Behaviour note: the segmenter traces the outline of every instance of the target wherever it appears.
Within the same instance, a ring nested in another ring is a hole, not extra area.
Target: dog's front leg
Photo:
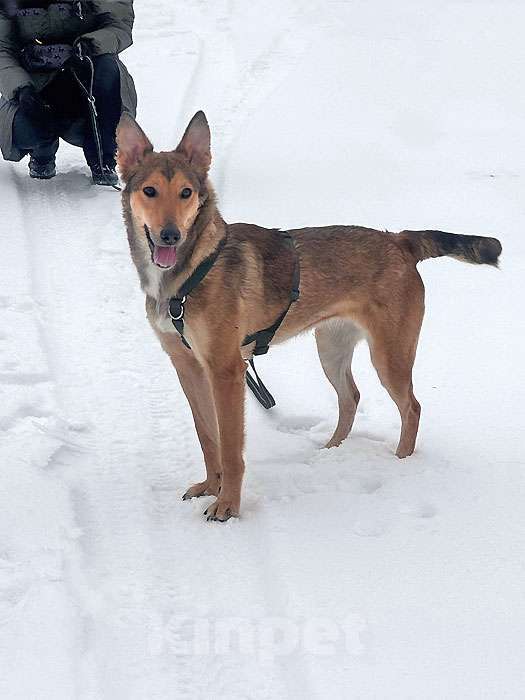
[[[184,347],[178,337],[171,334],[159,334],[162,346],[169,356],[176,371],[192,412],[195,426],[202,450],[206,468],[206,479],[189,487],[183,497],[183,501],[195,497],[219,495],[222,468],[221,462],[219,434],[216,410],[211,386],[205,369],[197,360],[193,352]]]
[[[207,363],[208,374],[212,388],[217,415],[221,449],[222,479],[219,497],[205,512],[209,520],[225,521],[239,515],[242,481],[244,470],[243,450],[244,436],[244,398],[246,365],[238,353],[227,358],[219,353]]]

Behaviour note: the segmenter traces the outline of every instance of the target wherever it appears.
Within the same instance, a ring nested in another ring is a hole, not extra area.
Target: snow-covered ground
[[[256,4],[242,0],[149,0],[138,4],[134,47],[124,54],[140,92],[139,120],[159,148],[173,147],[194,110],[206,110],[214,134],[214,178],[225,218],[287,228],[312,224],[355,223],[385,228],[428,228],[498,235],[505,246],[501,270],[468,266],[446,259],[420,265],[427,289],[427,311],[415,371],[415,389],[423,409],[417,452],[404,462],[392,456],[398,435],[398,414],[370,367],[366,345],[357,352],[356,377],[363,397],[352,436],[338,450],[320,451],[336,420],[336,397],[320,370],[311,335],[273,350],[258,366],[279,404],[267,413],[248,397],[247,471],[242,518],[223,525],[206,523],[201,514],[209,499],[182,503],[180,495],[204,471],[190,415],[175,375],[145,321],[142,294],[128,254],[117,193],[91,187],[79,150],[61,148],[58,178],[42,184],[26,178],[26,164],[0,164],[1,253],[0,258],[0,697],[9,700],[323,699],[371,698],[524,698],[523,636],[525,627],[524,303],[525,245],[523,181],[525,175],[524,8],[518,0],[432,1],[267,0]]]

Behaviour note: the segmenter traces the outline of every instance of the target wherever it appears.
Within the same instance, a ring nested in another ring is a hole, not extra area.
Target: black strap
[[[265,354],[268,352],[270,344],[275,334],[281,325],[290,309],[291,305],[299,299],[300,293],[300,263],[294,240],[290,233],[286,232],[280,232],[286,243],[292,247],[296,256],[291,290],[289,304],[272,325],[265,329],[256,332],[245,337],[242,346],[246,346],[255,341],[255,345],[253,351],[254,356]]]
[[[253,359],[250,359],[249,363],[255,375],[254,379],[247,368],[246,373],[246,381],[249,388],[257,399],[265,409],[269,409],[276,405],[275,400],[262,381],[257,373]]]
[[[103,177],[111,187],[117,191],[121,191],[120,187],[109,182],[104,170],[102,147],[95,98],[93,94],[94,78],[94,65],[90,56],[82,52],[82,46],[79,42],[75,47],[78,53],[79,60],[86,62],[89,67],[90,73],[89,84],[89,88],[86,87],[73,68],[71,68],[71,72],[85,95],[88,102],[91,124],[94,136],[97,152],[98,163]],[[77,2],[77,7],[81,8],[81,4]]]
[[[226,241],[226,236],[220,242],[214,252],[198,265],[194,271],[180,288],[175,296],[170,298],[168,308],[173,325],[179,334],[184,345],[191,350],[190,346],[184,335],[184,318],[186,298],[202,281],[214,265]],[[292,304],[300,298],[300,263],[293,238],[289,232],[280,232],[286,243],[292,247],[295,253],[295,263],[289,303],[285,309],[271,326],[248,336],[244,340],[241,346],[245,346],[255,341],[253,355],[260,355],[268,352],[271,341],[284,320]],[[249,388],[264,408],[269,409],[275,406],[275,400],[258,375],[252,358],[249,363],[254,373],[254,378],[247,368],[246,373],[246,381]]]
[[[255,341],[253,352],[254,357],[268,352],[271,341],[284,320],[292,304],[297,301],[300,295],[300,263],[294,240],[290,233],[286,232],[282,232],[281,234],[288,245],[291,245],[295,253],[295,263],[289,303],[286,308],[271,326],[267,328],[247,336],[241,345],[245,346]],[[250,359],[250,365],[255,375],[255,378],[251,375],[249,370],[246,371],[246,377],[247,385],[261,405],[265,408],[269,409],[275,406],[275,401],[272,395],[265,386],[257,373],[253,359]]]
[[[174,326],[179,334],[184,345],[189,349],[192,349],[184,336],[184,320],[185,304],[187,296],[200,284],[209,272],[215,263],[226,242],[226,235],[221,240],[214,251],[198,265],[192,273],[178,290],[177,294],[169,299],[168,311]]]
[[[214,251],[200,263],[179,289],[176,297],[184,297],[190,294],[202,281],[211,269],[215,263],[226,242],[227,237],[225,235],[220,241]]]

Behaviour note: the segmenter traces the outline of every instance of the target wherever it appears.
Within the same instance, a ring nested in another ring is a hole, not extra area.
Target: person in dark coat
[[[117,55],[132,44],[132,31],[134,19],[133,0],[0,0],[0,149],[5,160],[19,161],[29,153],[29,173],[33,178],[48,179],[56,175],[55,156],[61,138],[82,148],[96,184],[116,184],[118,180],[115,170],[116,128],[123,110],[135,115],[137,100],[133,80]],[[91,82],[96,105],[99,145],[98,149],[96,131],[93,127],[85,88],[89,91]]]

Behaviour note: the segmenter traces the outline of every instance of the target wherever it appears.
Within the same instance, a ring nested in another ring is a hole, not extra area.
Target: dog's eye
[[[143,192],[147,197],[151,198],[156,196],[157,192],[155,188],[150,186],[143,188]]]
[[[181,198],[185,199],[189,198],[192,194],[192,192],[191,188],[187,187],[183,188],[180,194]]]

